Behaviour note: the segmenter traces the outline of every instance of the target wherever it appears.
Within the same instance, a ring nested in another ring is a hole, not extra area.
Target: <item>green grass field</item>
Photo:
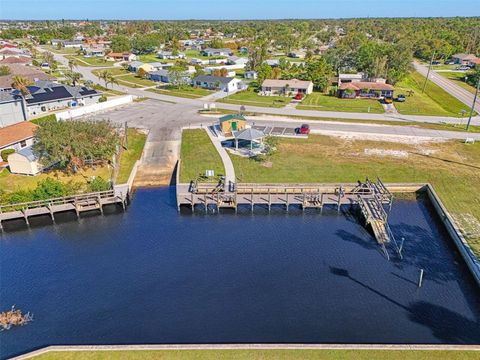
[[[222,99],[216,101],[218,102],[236,104],[250,106],[268,107],[279,108],[283,107],[290,103],[291,98],[287,97],[275,96],[262,96],[257,94],[253,90],[249,89],[249,90],[239,92]]]
[[[364,179],[368,177],[372,179],[379,177],[385,182],[406,182],[431,183],[465,234],[472,248],[480,255],[480,183],[479,179],[480,169],[480,143],[473,145],[466,145],[459,141],[413,145],[380,141],[350,140],[324,136],[310,136],[308,140],[294,139],[280,139],[278,149],[268,160],[271,164],[267,167],[262,162],[231,155],[237,177],[243,182],[292,182],[345,183]],[[368,155],[368,148],[386,152],[384,156]],[[391,151],[400,151],[402,155],[398,157],[391,155]]]
[[[142,78],[133,73],[128,73],[124,75],[119,75],[114,78],[121,84],[130,87],[142,87],[155,86],[156,84],[155,82],[144,78]]]
[[[478,352],[472,351],[419,351],[407,350],[403,351],[373,350],[312,350],[308,349],[302,350],[276,350],[172,350],[150,351],[97,351],[51,352],[35,357],[35,359],[42,360],[55,360],[59,359],[68,360],[98,360],[102,359],[121,360],[158,359],[165,360],[208,360],[212,359],[225,360],[338,360],[443,360],[469,360],[478,359]]]
[[[441,116],[460,117],[461,110],[469,110],[467,106],[449,94],[437,85],[430,81],[427,82],[425,93],[421,92],[425,78],[417,72],[412,72],[407,78],[400,82],[395,87],[395,95],[402,94],[407,95],[410,90],[414,92],[413,96],[407,96],[406,101],[402,103],[398,102],[394,103],[399,113],[403,114],[414,115]]]
[[[72,55],[67,55],[66,58],[74,60],[75,63],[80,66],[104,67],[112,66],[115,63],[111,61],[107,61],[102,57],[96,57],[86,58],[82,56]]]
[[[197,179],[200,175],[204,175],[205,170],[215,170],[215,182],[221,176],[225,174],[223,164],[219,155],[204,129],[188,129],[183,131],[182,136],[181,153],[180,182],[184,183],[188,183],[193,180]]]
[[[116,183],[119,184],[126,183],[129,177],[134,165],[136,161],[140,159],[144,148],[147,136],[143,133],[139,132],[135,129],[130,128],[128,131],[128,150],[123,149],[120,155],[119,160],[119,168],[116,180]]]
[[[306,110],[333,111],[350,112],[373,113],[384,113],[384,109],[378,100],[368,99],[341,99],[337,97],[328,95],[321,93],[315,92],[305,97],[301,104],[296,107],[297,109]]]
[[[199,88],[187,87],[179,89],[172,86],[165,86],[161,88],[150,89],[146,90],[148,91],[160,94],[178,97],[194,99],[203,97],[208,95],[212,93],[212,91],[205,89]]]
[[[459,86],[474,94],[475,92],[475,87],[474,87],[469,84],[465,82],[465,79],[466,73],[462,72],[450,71],[444,71],[440,72],[437,72],[437,74],[442,76],[452,81]]]
[[[127,70],[123,69],[123,67],[109,67],[111,68],[103,69],[97,69],[92,71],[93,74],[97,76],[102,72],[102,71],[107,70],[114,76],[125,75],[130,74],[132,73]]]
[[[157,62],[164,63],[173,62],[176,60],[172,60],[162,59],[158,58],[156,53],[152,53],[154,54],[147,54],[139,55],[137,60],[146,63]]]

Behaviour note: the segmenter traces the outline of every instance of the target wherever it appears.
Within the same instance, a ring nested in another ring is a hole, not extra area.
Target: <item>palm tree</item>
[[[111,72],[107,70],[102,70],[97,76],[99,79],[103,80],[105,84],[105,88],[108,88],[108,84],[118,84],[118,82],[116,78],[111,74]]]
[[[22,108],[25,121],[27,118],[27,106],[25,97],[30,94],[30,90],[29,90],[28,86],[32,85],[32,82],[28,79],[22,76],[18,75],[17,75],[13,77],[12,87],[17,90],[19,91],[22,101]]]
[[[72,82],[73,86],[76,86],[76,83],[82,78],[82,74],[81,74],[77,72],[70,71],[66,73],[65,72],[65,76]]]
[[[68,66],[71,72],[72,70],[73,72],[73,67],[74,69],[77,65],[76,62],[72,59],[71,58],[68,62]]]

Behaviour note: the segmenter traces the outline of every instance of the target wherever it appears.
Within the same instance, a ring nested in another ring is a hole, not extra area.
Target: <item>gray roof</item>
[[[250,141],[258,139],[260,139],[266,136],[264,132],[258,130],[253,128],[248,128],[238,132],[234,133],[235,138],[241,140],[246,140]]]
[[[204,52],[221,52],[232,53],[233,51],[229,48],[207,48],[202,51]]]
[[[17,152],[19,154],[25,157],[30,161],[34,161],[38,160],[38,159],[33,152],[32,146],[28,146],[30,147],[26,147]]]
[[[21,101],[21,97],[11,92],[4,91],[0,91],[0,103],[5,103],[15,101]]]
[[[159,69],[161,70],[153,71],[149,72],[149,75],[167,76],[168,76],[168,70]]]
[[[203,76],[198,76],[193,79],[194,82],[198,82],[215,83],[220,82],[218,83],[227,84],[229,83],[235,78],[231,77],[223,77],[207,75],[201,75]]]
[[[136,68],[141,66],[145,63],[138,61],[133,61],[129,63],[130,68],[131,67],[135,67]]]

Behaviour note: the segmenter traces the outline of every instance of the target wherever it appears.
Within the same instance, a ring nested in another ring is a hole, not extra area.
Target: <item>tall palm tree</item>
[[[13,77],[12,87],[17,90],[19,91],[22,101],[22,108],[25,121],[27,118],[27,106],[25,97],[30,94],[30,90],[29,90],[28,86],[32,85],[32,82],[28,79],[22,76],[18,75],[17,75]]]
[[[73,72],[73,69],[77,66],[76,62],[72,59],[71,58],[68,62],[68,66],[71,72],[72,70]]]
[[[76,83],[82,78],[82,74],[81,74],[77,72],[70,71],[66,73],[65,72],[65,76],[71,81],[73,86],[76,86]]]

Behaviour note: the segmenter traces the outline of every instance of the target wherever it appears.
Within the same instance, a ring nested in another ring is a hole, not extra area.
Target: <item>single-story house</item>
[[[232,77],[222,77],[207,75],[199,76],[194,78],[192,82],[193,86],[214,90],[222,90],[226,92],[231,92],[239,90],[242,90],[246,88],[245,84],[239,79]]]
[[[137,57],[135,54],[129,52],[119,53],[111,52],[105,56],[105,59],[108,61],[114,61],[116,62],[125,61],[129,62],[134,61],[138,58]]]
[[[248,48],[246,47],[240,47],[239,49],[239,53],[242,54],[248,54]]]
[[[237,65],[245,67],[249,61],[248,58],[243,57],[231,56],[227,58],[227,64],[230,65]]]
[[[201,51],[201,52],[203,56],[213,57],[214,56],[229,56],[233,55],[233,51],[229,48],[219,48],[221,49],[213,48],[207,48]]]
[[[86,57],[103,57],[105,54],[104,48],[94,47],[85,47],[83,50],[85,58]]]
[[[5,59],[11,57],[25,56],[27,55],[23,50],[15,48],[3,48],[1,49],[0,50],[0,59]]]
[[[30,175],[34,176],[41,172],[44,168],[35,154],[34,154],[31,146],[22,149],[17,152],[12,154],[8,156],[8,162],[9,168],[11,173],[15,174]]]
[[[141,70],[141,69],[145,71],[147,73],[152,72],[158,70],[155,67],[148,63],[144,63],[137,68],[137,72]]]
[[[137,72],[140,66],[141,66],[145,63],[138,61],[133,61],[128,64],[128,70],[132,72]]]
[[[313,91],[313,82],[294,79],[286,80],[266,79],[262,84],[262,90],[260,94],[268,96],[277,95],[289,96],[294,95],[299,93],[304,94],[311,94]]]
[[[177,52],[175,55],[173,51],[160,51],[157,53],[157,57],[161,59],[169,59],[173,60],[178,59],[185,59],[186,57],[185,53],[181,52]]]
[[[234,132],[241,131],[245,129],[247,124],[247,121],[243,115],[237,114],[229,115],[224,116],[219,119],[219,125],[223,135],[226,137],[232,137]]]
[[[0,60],[0,65],[12,64],[31,65],[32,63],[32,58],[28,56],[14,56],[6,58]]]
[[[31,86],[28,87],[30,93],[24,98],[27,104],[27,116],[28,118],[55,110],[64,108],[88,105],[98,103],[101,93],[93,89],[90,89],[84,86],[72,86],[63,84],[59,84],[48,81],[37,81]],[[13,91],[14,94],[18,94],[18,91]]]
[[[472,68],[476,68],[480,67],[480,58],[476,58],[471,60],[470,60],[468,65]]]
[[[244,74],[244,78],[246,79],[255,80],[258,78],[258,73],[256,71],[252,70],[248,71],[247,70]]]
[[[54,77],[42,71],[38,68],[33,66],[27,66],[20,64],[3,64],[3,66],[7,66],[10,70],[10,74],[6,75],[0,76],[0,91],[7,91],[12,90],[12,86],[13,80],[16,75],[22,76],[32,82],[43,80],[54,80]]]
[[[38,127],[37,125],[31,122],[27,121],[23,121],[18,123],[17,123],[0,129],[0,151],[8,149],[12,149],[18,152],[22,149],[33,145],[33,140],[35,131]]]
[[[21,97],[9,91],[0,91],[0,128],[12,125],[17,123],[22,122],[27,119],[27,111],[24,105]],[[0,137],[0,142],[2,142],[2,137]]]
[[[338,91],[338,97],[343,98],[372,98],[389,97],[393,97],[394,92],[394,88],[392,85],[380,82],[366,82],[362,81],[360,82],[356,82],[344,83],[339,86]]]
[[[456,54],[451,56],[452,61],[456,64],[463,65],[468,65],[470,61],[476,59],[476,56],[472,54],[467,54],[459,53],[461,54]]]
[[[80,40],[76,40],[68,41],[63,40],[61,41],[62,47],[67,48],[82,48],[83,44],[84,43]]]
[[[278,59],[269,59],[265,60],[265,63],[270,66],[273,67],[278,67],[280,63]]]

